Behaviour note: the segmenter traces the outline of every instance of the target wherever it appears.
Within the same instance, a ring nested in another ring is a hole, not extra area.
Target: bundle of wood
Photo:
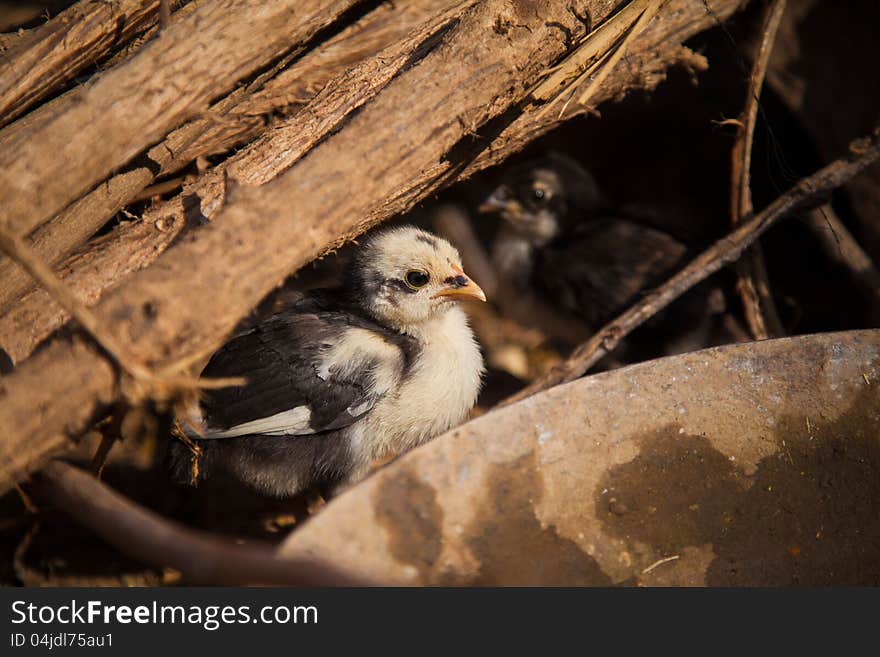
[[[681,44],[743,8],[747,0],[576,0],[415,0],[399,3],[359,0],[122,0],[113,3],[80,0],[39,26],[2,36],[0,68],[0,297],[0,354],[10,367],[0,380],[0,486],[5,491],[41,468],[114,410],[172,405],[197,389],[195,368],[265,296],[297,269],[445,188],[505,159],[557,126],[636,89],[654,89],[673,65],[705,69],[706,59]],[[579,376],[626,333],[691,286],[739,257],[771,223],[845,182],[879,157],[878,134],[858,143],[848,157],[818,172],[757,215],[751,211],[747,171],[756,106],[746,107],[733,214],[740,227],[649,298],[603,330],[559,368],[525,390],[520,397]],[[56,500],[87,499],[98,492],[56,463],[45,472]],[[768,9],[766,34],[774,34],[783,2]],[[764,70],[756,70],[752,95],[759,92]],[[238,572],[224,581],[252,581]],[[72,316],[75,330],[58,333]]]
[[[266,293],[304,263],[452,182],[500,160],[555,125],[629,89],[655,85],[669,65],[691,56],[680,41],[738,9],[740,1],[711,2],[711,12],[697,3],[672,1],[627,46],[626,64],[612,67],[585,103],[578,98],[594,81],[581,71],[614,53],[620,38],[604,39],[598,52],[590,35],[619,8],[605,2],[560,3],[470,2],[359,3],[352,0],[270,3],[229,0],[181,4],[164,30],[156,30],[160,2],[77,3],[42,26],[14,38],[6,50],[0,106],[2,232],[8,240],[24,240],[29,252],[54,267],[65,287],[93,309],[96,328],[118,345],[125,358],[159,372],[211,350]],[[35,291],[28,275],[7,259],[0,278],[3,346],[18,368],[5,381],[0,409],[5,488],[95,422],[117,395],[115,369],[88,338],[57,341],[27,360],[33,348],[66,318],[45,292]],[[150,186],[216,154],[226,155],[185,181],[180,192],[83,247],[84,243],[127,206],[153,192]],[[201,224],[165,255],[164,250],[192,224]],[[636,2],[637,16],[656,3]]]

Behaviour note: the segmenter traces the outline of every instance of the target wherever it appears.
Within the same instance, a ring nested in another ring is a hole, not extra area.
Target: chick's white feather
[[[225,438],[256,434],[276,436],[290,436],[314,433],[309,424],[311,416],[311,409],[307,406],[300,406],[292,409],[280,412],[267,417],[239,424],[224,430],[206,428],[203,433],[203,437],[209,439]]]
[[[380,400],[372,413],[365,418],[364,429],[366,436],[371,436],[364,454],[371,459],[390,453],[397,453],[417,446],[463,421],[475,403],[479,392],[484,369],[482,356],[463,311],[451,305],[446,311],[418,328],[415,337],[420,341],[422,348],[408,375],[394,392]]]

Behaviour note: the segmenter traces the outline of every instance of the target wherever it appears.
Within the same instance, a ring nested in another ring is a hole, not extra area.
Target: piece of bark
[[[415,0],[403,6],[382,5],[287,67],[282,66],[261,76],[247,87],[237,89],[211,107],[210,118],[197,118],[171,132],[162,142],[149,150],[142,163],[111,177],[34,232],[31,237],[32,245],[45,261],[57,265],[96,232],[159,176],[179,170],[198,157],[222,152],[253,138],[266,128],[266,116],[278,114],[293,115],[332,79],[384,48],[401,40],[411,31],[434,16],[462,4],[461,0],[447,0],[443,3],[430,0]],[[31,279],[12,263],[0,256],[0,313],[7,311],[13,302],[23,297],[33,286]],[[28,125],[49,119],[29,115],[0,133],[0,147],[16,133],[28,129]],[[45,114],[53,116],[63,111],[63,107],[45,108]],[[198,3],[192,3],[179,11],[185,16]]]
[[[0,221],[2,229],[14,235],[24,236],[59,212],[149,145],[158,142],[168,131],[208,107],[208,103],[254,71],[295,48],[330,23],[358,0],[280,0],[270,3],[254,0],[218,0],[208,3],[188,17],[174,23],[124,64],[100,74],[94,84],[73,93],[77,101],[51,122],[19,135],[0,152],[0,204],[6,211]]]
[[[112,3],[81,0],[33,30],[6,52],[0,68],[0,125],[6,124],[87,68],[95,65],[117,48],[137,34],[156,24],[160,0],[121,0]],[[174,5],[178,6],[186,0],[177,0]]]
[[[353,67],[375,56],[381,51],[405,39],[410,33],[429,21],[435,21],[445,13],[461,10],[476,0],[411,0],[405,3],[385,3],[369,12],[359,20],[303,56],[271,78],[260,88],[243,98],[224,114],[224,121],[207,122],[198,138],[194,139],[178,152],[170,163],[163,167],[163,173],[171,173],[187,165],[199,156],[223,153],[234,147],[251,140],[265,130],[267,117],[289,118],[313,99],[329,82]]]
[[[491,152],[491,157],[501,159],[527,140],[514,133],[501,142],[491,139],[520,114],[529,91],[583,34],[585,12],[595,24],[607,16],[611,8],[602,0],[581,3],[578,15],[554,2],[516,2],[488,0],[470,9],[434,48],[422,52],[369,103],[284,174],[259,188],[238,187],[214,221],[194,232],[149,267],[106,296],[95,309],[104,330],[126,346],[132,357],[152,366],[163,367],[215,348],[241,317],[286,276],[321,253],[350,239],[370,226],[401,211],[460,176],[477,154]],[[99,400],[113,399],[116,381],[106,360],[77,336],[70,342],[55,342],[33,356],[0,384],[0,462],[4,484],[45,462],[49,455],[65,445],[66,435],[80,433],[103,409]],[[655,20],[674,34],[692,33],[714,22],[704,9],[687,0],[671,0]],[[612,97],[638,79],[623,61],[620,67],[624,79],[608,76],[593,101]],[[715,0],[715,14],[726,17],[741,5],[737,0]],[[530,123],[532,137],[557,124],[555,117]],[[660,34],[649,29],[644,33],[657,39]],[[486,134],[473,136],[483,126]]]
[[[828,258],[834,263],[846,269],[852,280],[862,288],[869,301],[875,321],[880,321],[880,270],[843,223],[831,205],[827,204],[809,212],[804,219],[805,224],[816,239]]]

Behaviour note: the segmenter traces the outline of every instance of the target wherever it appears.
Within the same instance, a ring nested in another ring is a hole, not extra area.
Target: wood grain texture
[[[280,123],[263,137],[185,187],[177,196],[146,211],[140,221],[128,222],[116,228],[110,235],[91,244],[68,260],[59,273],[84,302],[93,305],[106,287],[118,283],[124,275],[143,268],[152,262],[189,226],[213,217],[224,205],[229,181],[256,186],[280,174],[340,124],[346,116],[372,98],[408,61],[415,49],[433,37],[474,2],[457,1],[450,4],[409,35],[389,41],[377,54],[342,74],[291,118]],[[67,315],[43,289],[34,289],[0,316],[0,345],[16,363],[28,356],[39,342],[66,321]],[[104,194],[114,194],[114,187],[101,185]],[[71,233],[69,229],[59,232],[61,240]],[[301,86],[314,78],[300,78]],[[10,289],[7,279],[0,290]],[[35,232],[35,240],[41,237],[42,229]]]
[[[0,125],[8,123],[84,70],[99,63],[112,52],[137,34],[156,24],[160,0],[120,0],[113,2],[82,0],[55,16],[39,27],[28,31],[25,37],[12,42],[0,65]],[[178,0],[173,5],[180,6],[185,0]]]
[[[224,93],[240,80],[314,35],[342,12],[354,5],[357,0],[280,0],[270,3],[253,0],[219,0],[205,5],[185,19],[175,22],[124,64],[101,74],[93,84],[74,92],[74,102],[51,121],[15,136],[0,153],[0,203],[6,211],[0,222],[4,229],[22,237],[53,216],[148,146],[161,140],[170,130],[207,108],[211,100]]]
[[[381,50],[405,38],[408,33],[430,18],[462,4],[461,0],[415,0],[403,6],[381,5],[319,46],[291,62],[282,62],[247,85],[236,89],[212,105],[207,118],[195,118],[172,131],[163,141],[149,149],[141,163],[129,164],[127,169],[113,175],[35,231],[30,237],[33,247],[45,261],[58,265],[129,203],[158,176],[175,172],[199,157],[221,153],[255,138],[281,116],[293,116],[331,80]],[[31,279],[0,255],[0,314],[34,288]],[[0,132],[0,147],[13,136],[60,113],[71,101],[63,96],[60,103],[49,103]],[[198,3],[190,3],[179,13],[187,15]]]

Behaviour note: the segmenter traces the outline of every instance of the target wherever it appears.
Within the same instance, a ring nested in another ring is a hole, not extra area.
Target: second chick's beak
[[[477,209],[478,212],[489,214],[507,209],[510,204],[510,199],[511,195],[507,185],[501,185],[483,201]]]
[[[453,274],[444,280],[444,288],[434,295],[434,298],[443,297],[478,300],[484,302],[487,300],[484,292],[477,284],[464,274],[462,270],[456,267],[453,271]]]
[[[478,208],[478,212],[483,213],[498,213],[504,211],[516,211],[518,204],[513,198],[511,191],[506,185],[501,185],[492,192],[490,196],[481,203]]]

